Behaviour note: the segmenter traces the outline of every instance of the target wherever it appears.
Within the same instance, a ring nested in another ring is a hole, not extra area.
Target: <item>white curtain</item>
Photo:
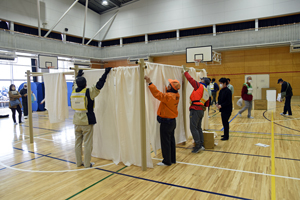
[[[45,73],[47,74],[43,74],[43,76],[45,87],[45,101],[49,116],[50,123],[56,123],[63,122],[66,120],[65,119],[69,118],[68,106],[67,87],[66,81],[65,77],[63,73]]]
[[[209,129],[209,122],[208,113],[208,109],[206,109],[205,113],[204,111],[204,116],[202,120],[202,129],[207,130]],[[197,78],[199,79],[196,79],[200,81],[201,78],[206,77],[207,77],[207,73],[205,69],[203,69],[199,72],[197,72]],[[208,86],[209,88],[209,85]]]
[[[139,90],[139,71],[138,67],[118,67],[111,71],[108,76],[105,84],[98,97],[95,98],[95,112],[97,123],[94,127],[94,135],[93,156],[111,160],[116,164],[122,162],[128,166],[132,164],[139,166],[141,166],[141,153],[140,130],[140,113]],[[105,71],[103,70],[91,70],[83,72],[87,80],[88,86],[95,84]],[[150,149],[150,143],[148,142],[147,145],[147,167],[153,167]],[[149,140],[149,136],[147,134],[147,142]]]
[[[146,63],[147,68],[145,71],[145,75],[149,76],[154,85],[158,88],[157,89],[163,92],[166,92],[166,88],[169,84],[168,79],[175,79],[179,81],[182,85],[182,67],[152,63]],[[152,147],[154,152],[161,148],[160,141],[160,133],[159,129],[160,125],[157,121],[157,111],[160,103],[161,102],[154,98],[149,89],[147,84],[145,84],[145,89],[146,111],[146,120],[147,134],[149,134]],[[180,98],[178,108],[179,115],[176,119],[175,139],[176,143],[180,143],[186,141],[184,126],[183,108],[182,93],[182,88],[179,90]]]

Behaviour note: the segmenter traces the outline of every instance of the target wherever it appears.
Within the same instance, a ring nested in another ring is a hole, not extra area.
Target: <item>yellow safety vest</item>
[[[76,111],[87,111],[87,101],[86,92],[86,88],[85,88],[79,92],[75,92],[77,91],[75,90],[74,89],[71,95],[71,108]]]

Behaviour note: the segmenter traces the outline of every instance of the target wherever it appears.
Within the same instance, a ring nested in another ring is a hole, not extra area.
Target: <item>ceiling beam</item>
[[[120,7],[121,5],[121,3],[119,1],[115,0],[107,0],[107,1],[117,7]]]

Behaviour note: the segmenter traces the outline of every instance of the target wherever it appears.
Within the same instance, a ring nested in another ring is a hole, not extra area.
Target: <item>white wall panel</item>
[[[127,22],[132,24],[132,35],[136,35],[148,33],[168,31],[174,29],[178,29],[187,28],[232,22],[236,22],[244,20],[250,20],[258,18],[268,17],[292,13],[299,11],[299,0],[251,0],[253,1],[245,0],[150,0],[141,0],[135,3],[130,4],[123,8],[120,8],[120,13],[131,11],[133,20]],[[127,35],[130,31],[123,32],[123,29],[119,27],[114,27],[114,30],[119,30],[118,34],[108,34],[111,36],[113,35],[117,37],[127,37],[131,35]],[[146,28],[139,29],[139,27],[144,27],[148,24],[149,32],[143,32]],[[120,20],[119,15],[114,22]],[[111,16],[112,12],[105,14]],[[105,16],[101,16],[101,24],[102,22],[102,18]],[[178,20],[177,24],[174,20]],[[175,18],[172,20],[169,18]]]
[[[179,29],[205,26],[216,24],[220,24],[245,20],[253,20],[257,18],[269,17],[299,12],[300,4],[300,0],[207,0],[140,0],[120,8],[117,16],[107,35],[106,39],[111,39],[157,32],[161,32]],[[0,0],[0,18],[30,25],[37,26],[36,9],[36,0]],[[78,3],[68,14],[54,30],[62,32],[65,27],[69,29],[70,34],[81,36],[82,32],[84,16],[84,6]],[[51,27],[73,2],[73,0],[43,0],[46,5],[46,20],[48,23],[47,29]],[[100,27],[109,20],[117,10],[101,15],[89,10],[86,33],[86,37],[92,37]],[[95,39],[101,39],[106,29]]]
[[[0,0],[0,19],[4,19],[28,25],[38,27],[37,13],[37,9],[36,0]],[[77,3],[57,26],[53,31],[63,32],[65,27],[69,29],[68,33],[73,35],[82,36],[83,31],[83,27],[85,8],[82,4]],[[41,28],[43,22],[47,22],[48,24],[46,28],[51,28],[68,8],[71,6],[74,1],[72,0],[43,0],[40,4],[44,3],[46,7],[46,11],[40,11],[46,13],[41,13],[41,15],[45,15],[45,19],[41,18]],[[92,37],[100,27],[100,15],[90,10],[89,9],[87,17],[86,37]]]

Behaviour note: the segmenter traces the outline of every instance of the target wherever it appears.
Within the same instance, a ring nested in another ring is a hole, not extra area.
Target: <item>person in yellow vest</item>
[[[75,126],[75,147],[76,161],[77,167],[83,166],[86,168],[93,167],[91,166],[95,163],[91,163],[91,155],[93,147],[93,125],[96,124],[96,118],[93,110],[94,106],[94,101],[95,97],[99,95],[100,91],[104,85],[108,74],[112,68],[106,68],[105,72],[96,84],[90,88],[86,88],[86,79],[81,75],[85,74],[80,70],[76,78],[75,83],[73,87],[73,91],[71,95],[71,106],[75,111],[73,119],[73,123]],[[82,162],[82,144],[84,140],[84,162]]]
[[[160,132],[161,146],[163,161],[158,163],[157,165],[162,166],[169,166],[176,163],[176,147],[174,133],[176,126],[176,118],[178,115],[178,105],[180,96],[178,92],[180,88],[180,84],[178,80],[168,79],[169,83],[166,94],[159,91],[148,76],[143,77],[149,85],[149,88],[153,96],[161,102],[158,109],[157,114],[157,119],[160,124]]]
[[[202,150],[205,150],[204,145],[203,147],[204,139],[203,134],[202,127],[201,125],[204,114],[204,112],[209,105],[209,93],[207,89],[208,85],[204,84],[206,83],[198,82],[191,77],[188,72],[184,68],[184,74],[187,79],[194,89],[190,97],[191,103],[191,105],[189,109],[190,111],[190,128],[193,138],[195,142],[195,146],[192,151],[192,153],[197,153]]]

